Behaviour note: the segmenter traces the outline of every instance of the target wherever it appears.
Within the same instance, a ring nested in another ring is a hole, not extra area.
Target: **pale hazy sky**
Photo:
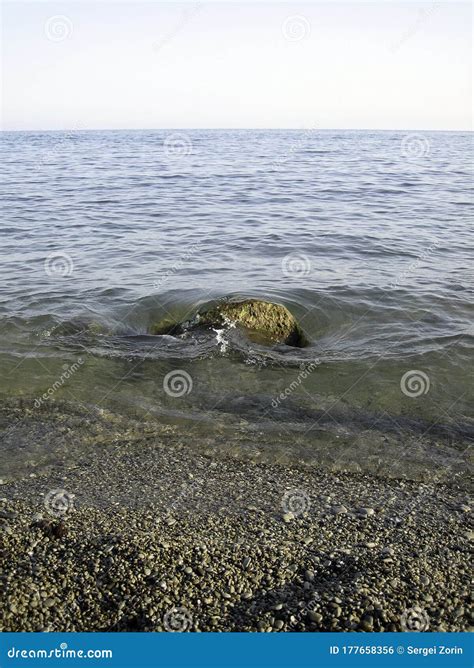
[[[470,3],[449,2],[293,3],[163,2],[75,1],[63,2],[7,2],[3,4],[2,67],[2,128],[13,129],[136,128],[304,128],[471,129],[472,91],[472,27]]]

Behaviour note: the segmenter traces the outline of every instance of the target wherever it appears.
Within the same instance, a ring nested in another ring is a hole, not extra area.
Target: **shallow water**
[[[472,302],[472,139],[470,133],[430,133],[305,131],[109,131],[2,133],[2,183],[0,341],[0,392],[3,397],[28,397],[46,406],[60,399],[173,423],[203,439],[211,433],[225,433],[221,448],[244,448],[241,436],[300,460],[319,461],[337,448],[337,461],[366,468],[374,458],[410,463],[406,443],[422,447],[418,465],[437,471],[466,449],[473,437],[471,372],[473,355]],[[194,334],[181,338],[150,336],[150,326],[164,318],[185,319],[204,303],[227,295],[260,297],[284,303],[299,320],[311,344],[305,348],[258,346],[232,330]]]

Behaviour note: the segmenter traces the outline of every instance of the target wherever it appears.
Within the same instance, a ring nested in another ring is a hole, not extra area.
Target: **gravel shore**
[[[62,462],[15,479],[4,478],[0,487],[0,631],[457,631],[470,629],[470,574],[468,559],[473,536],[469,500],[462,486],[378,478],[361,473],[332,472],[321,468],[262,463],[210,454],[181,441],[175,428],[163,427],[160,433],[133,435],[119,428],[120,437],[98,439],[97,428],[90,448]]]

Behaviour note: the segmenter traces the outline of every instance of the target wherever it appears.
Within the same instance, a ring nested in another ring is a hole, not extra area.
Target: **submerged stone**
[[[251,340],[266,345],[272,345],[282,343],[300,348],[308,344],[302,330],[294,317],[286,307],[280,304],[254,299],[245,299],[247,300],[221,302],[214,306],[200,310],[192,320],[182,323],[163,322],[152,326],[151,334],[163,334],[178,335],[190,330],[202,328],[221,328],[234,325],[245,332]]]
[[[100,323],[92,321],[73,320],[75,321],[65,321],[51,328],[48,333],[49,336],[74,336],[80,334],[87,333],[93,335],[108,334],[106,327]]]

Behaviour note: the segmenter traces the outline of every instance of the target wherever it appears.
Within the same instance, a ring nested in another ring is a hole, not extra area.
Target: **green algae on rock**
[[[165,334],[178,335],[190,330],[204,328],[218,328],[233,325],[243,330],[251,340],[266,345],[271,345],[282,343],[297,347],[304,347],[307,343],[304,333],[294,317],[286,307],[280,304],[256,299],[248,299],[236,301],[223,301],[210,308],[200,310],[193,319],[183,323],[162,322],[152,326],[151,334]]]

